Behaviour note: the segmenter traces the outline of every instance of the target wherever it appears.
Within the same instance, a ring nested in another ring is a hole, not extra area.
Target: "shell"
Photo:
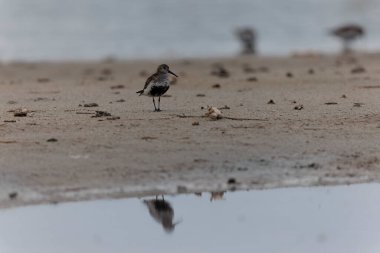
[[[217,120],[222,118],[221,112],[218,108],[214,107],[211,106],[211,108],[209,105],[207,113],[204,115],[214,120]]]

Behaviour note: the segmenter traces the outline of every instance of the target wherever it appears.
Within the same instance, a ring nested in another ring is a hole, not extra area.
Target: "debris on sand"
[[[39,78],[38,77],[37,82],[42,83],[46,83],[50,82],[50,79],[48,78]]]
[[[199,121],[195,121],[191,124],[194,126],[198,126],[200,124]]]
[[[59,141],[55,138],[51,138],[46,141],[48,142],[57,142]]]
[[[229,110],[230,108],[230,107],[226,105],[222,107],[217,108],[220,110]]]
[[[304,106],[300,104],[301,105],[296,105],[294,108],[294,110],[300,110],[304,109]]]
[[[15,120],[5,120],[2,122],[9,123],[15,123],[17,121]]]
[[[364,105],[364,103],[354,103],[354,105],[352,106],[356,107],[360,107]]]
[[[222,118],[221,112],[218,108],[214,107],[208,107],[208,112],[204,115],[214,120],[217,120]]]
[[[154,140],[158,138],[156,137],[148,136],[144,136],[140,138],[143,140],[147,140],[146,141],[150,140]]]
[[[213,70],[211,71],[211,75],[213,75],[223,78],[228,78],[230,75],[228,71],[219,63],[213,65]]]
[[[116,85],[109,87],[112,89],[124,89],[125,87],[126,86],[119,84],[121,85]]]
[[[344,99],[348,97],[344,94],[340,97],[343,98],[344,98]]]
[[[359,66],[356,67],[351,70],[352,75],[353,74],[365,73],[366,71],[367,70],[363,67]]]
[[[212,88],[221,88],[221,85],[219,83],[215,83],[217,84],[212,85]]]
[[[236,179],[234,178],[229,178],[227,182],[229,184],[236,184]]]
[[[13,200],[17,198],[18,194],[17,192],[12,192],[8,194],[9,199]]]
[[[96,107],[100,106],[96,103],[86,103],[88,104],[84,104],[83,107]]]
[[[96,111],[96,114],[90,117],[94,118],[101,117],[105,117],[112,116],[111,113],[104,111]]]
[[[287,72],[286,75],[288,78],[292,78],[293,76],[294,75],[290,72]]]
[[[14,116],[17,117],[26,117],[29,111],[30,110],[24,109],[26,108],[22,109],[20,108],[13,111],[14,112]]]
[[[325,105],[336,105],[339,103],[335,102],[326,102]]]
[[[269,104],[275,104],[274,100],[272,99],[271,99],[266,103]]]
[[[246,81],[251,82],[256,82],[259,80],[255,77],[250,77],[246,79],[248,80]]]
[[[207,95],[203,94],[198,94],[195,96],[200,97],[205,97]]]
[[[308,74],[314,74],[315,73],[313,69],[309,69],[308,72]]]
[[[126,101],[124,99],[120,99],[115,101],[116,102],[120,102],[121,103]]]
[[[111,116],[113,117],[108,117],[107,120],[117,120],[121,118],[118,116]]]

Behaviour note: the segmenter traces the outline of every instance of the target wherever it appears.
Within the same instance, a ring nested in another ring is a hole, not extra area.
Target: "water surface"
[[[232,32],[237,26],[254,26],[259,34],[259,51],[263,54],[286,54],[290,51],[311,49],[335,52],[340,46],[338,42],[327,35],[327,30],[337,25],[348,22],[357,22],[367,27],[369,36],[357,44],[358,49],[379,49],[380,39],[380,31],[378,27],[380,20],[380,0],[250,0],[159,0],[67,0],[63,1],[53,0],[0,0],[0,59],[24,59],[31,60],[46,59],[50,60],[71,59],[97,59],[111,55],[121,58],[184,57],[200,57],[226,55],[235,55],[239,50],[239,45]]]
[[[53,252],[57,253],[80,252],[102,253],[149,252],[245,252],[278,253],[289,252],[296,253],[313,252],[335,253],[339,252],[350,253],[364,252],[369,253],[380,253],[380,201],[380,184],[366,184],[361,185],[330,187],[308,188],[296,188],[227,193],[211,201],[209,193],[204,193],[200,196],[192,195],[165,196],[165,200],[173,210],[172,223],[178,223],[170,233],[150,213],[144,201],[156,200],[154,197],[139,199],[105,200],[51,205],[33,206],[0,211],[0,252],[15,253],[34,253]]]

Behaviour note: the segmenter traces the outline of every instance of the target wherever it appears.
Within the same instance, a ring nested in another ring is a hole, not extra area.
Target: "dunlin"
[[[347,53],[351,52],[351,43],[358,38],[364,36],[365,32],[364,28],[358,25],[352,24],[348,24],[350,25],[345,25],[332,30],[330,33],[335,36],[339,38],[343,41],[343,53]]]
[[[153,111],[161,111],[160,108],[160,97],[165,94],[168,90],[170,86],[169,74],[171,74],[177,77],[178,77],[176,74],[171,71],[170,72],[169,66],[165,64],[161,64],[157,69],[157,71],[146,80],[144,88],[136,93],[140,94],[140,96],[143,95],[149,96],[153,98],[153,102],[155,110]],[[156,107],[155,97],[158,97],[158,107]]]

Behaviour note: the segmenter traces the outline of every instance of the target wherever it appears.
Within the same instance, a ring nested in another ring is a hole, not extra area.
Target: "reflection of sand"
[[[146,78],[139,75],[142,70],[153,72],[159,62],[51,63],[2,65],[0,95],[2,105],[0,146],[2,155],[0,161],[0,180],[3,193],[18,192],[17,198],[9,201],[6,193],[0,199],[1,206],[102,197],[119,197],[155,193],[155,189],[172,192],[179,190],[215,190],[227,187],[227,181],[232,178],[237,182],[231,185],[237,188],[246,186],[255,188],[302,185],[331,184],[377,180],[379,163],[380,89],[378,89],[380,74],[378,67],[380,56],[360,56],[357,61],[338,60],[334,57],[312,55],[307,58],[242,58],[219,60],[198,60],[167,62],[175,73],[180,74],[178,81],[161,101],[162,113],[154,113],[151,99],[134,94],[142,87]],[[203,116],[208,105],[230,108],[222,110],[223,116],[256,120],[223,119],[215,121],[200,117],[181,118],[175,115]],[[230,74],[227,78],[210,75],[212,64],[220,61]],[[8,111],[21,107],[31,111],[27,117],[15,117]],[[110,112],[112,116],[92,117],[96,110]],[[365,72],[352,74],[351,70],[359,65],[365,68]],[[99,107],[82,107],[86,103],[97,103]],[[53,137],[58,142],[46,142]],[[212,88],[216,83],[220,84],[220,88]],[[275,104],[266,104],[271,98]],[[302,104],[301,110],[293,110]]]

